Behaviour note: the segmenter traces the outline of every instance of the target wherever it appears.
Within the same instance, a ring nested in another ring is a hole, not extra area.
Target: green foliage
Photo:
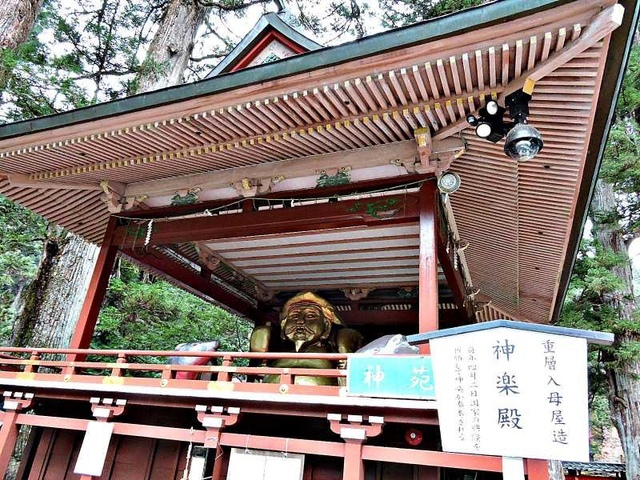
[[[484,0],[380,0],[380,7],[383,12],[382,23],[386,28],[394,28],[407,25],[459,11],[468,8],[482,4]]]
[[[602,358],[607,358],[606,368],[619,369],[640,356],[640,344],[632,338],[640,332],[640,318],[637,310],[631,314],[622,311],[622,305],[637,305],[632,286],[626,284],[629,280],[622,273],[630,262],[625,248],[615,253],[610,245],[601,245],[596,234],[593,240],[584,241],[577,259],[571,279],[568,296],[563,308],[561,319],[563,325],[611,332],[616,334],[616,344],[611,348],[604,348]],[[612,188],[616,201],[616,208],[611,211],[590,212],[594,232],[607,232],[612,239],[616,237],[630,241],[638,236],[640,224],[640,131],[637,121],[640,110],[640,48],[637,44],[632,50],[629,62],[616,108],[617,118],[611,129],[606,147],[599,179]]]
[[[621,339],[625,338],[629,332],[640,333],[640,319],[637,314],[630,319],[621,314],[618,300],[626,288],[624,280],[617,276],[615,268],[622,266],[629,261],[627,255],[606,249],[595,240],[584,240],[581,246],[581,250],[577,258],[570,284],[569,292],[562,311],[560,324],[568,327],[611,332]],[[600,347],[610,355],[606,357],[614,359],[611,367],[616,368],[632,359],[640,350],[638,343],[621,341],[612,348]]]
[[[42,244],[46,234],[46,222],[39,216],[15,204],[4,197],[0,195],[0,341],[6,341],[10,335],[13,316],[12,305],[15,297],[35,275],[41,254]]]
[[[2,52],[0,59],[0,71],[9,72],[0,104],[0,120],[12,121],[48,115],[121,97],[130,91],[129,85],[139,67],[138,54],[148,42],[150,24],[156,17],[160,7],[142,2],[123,2],[119,0],[105,0],[99,3],[93,0],[81,0],[71,3],[53,0],[45,3],[28,40],[15,50]]]
[[[251,327],[250,323],[202,300],[161,280],[141,281],[144,276],[137,268],[122,261],[120,268],[120,276],[112,277],[92,343],[92,348],[152,350],[173,350],[179,343],[218,340],[222,343],[220,350],[235,351],[246,351],[248,347],[248,338]]]
[[[591,453],[598,455],[601,451],[604,439],[604,433],[613,427],[609,405],[606,393],[601,391],[591,399],[589,411],[591,436],[590,441]]]
[[[617,101],[616,110],[618,117],[623,118],[633,118],[637,121],[639,120],[640,94],[640,46],[636,43],[631,49],[628,66],[623,81],[622,89]]]
[[[596,219],[597,223],[608,224],[620,224],[626,238],[634,238],[640,230],[640,145],[639,126],[633,118],[626,116],[618,119],[611,129],[600,174],[600,178],[613,186],[617,201],[617,211],[606,217]]]

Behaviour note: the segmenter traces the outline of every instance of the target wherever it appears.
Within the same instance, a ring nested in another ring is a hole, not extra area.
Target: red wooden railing
[[[297,389],[304,388],[299,393],[327,395],[338,395],[340,386],[297,386],[294,379],[298,376],[317,377],[337,379],[339,384],[343,385],[347,371],[338,367],[346,365],[347,354],[273,353],[239,352],[194,352],[131,350],[109,350],[0,347],[0,385],[3,379],[37,380],[128,385],[206,389],[210,381],[234,383],[233,390],[287,392],[289,386]],[[335,364],[337,368],[303,368],[293,367],[285,368],[269,366],[271,362],[281,359],[302,360],[326,360]],[[151,363],[170,356],[177,357],[206,357],[213,360],[214,365],[177,365],[165,363]],[[202,378],[195,380],[176,379],[177,372],[194,372]],[[280,375],[280,381],[276,384],[262,384],[258,382],[266,375]],[[249,361],[260,366],[248,366]],[[99,360],[91,359],[99,356]]]

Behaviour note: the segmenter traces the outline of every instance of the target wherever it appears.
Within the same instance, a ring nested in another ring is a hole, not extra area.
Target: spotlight
[[[475,127],[475,132],[477,136],[495,143],[501,140],[507,132],[507,128],[503,120],[505,108],[499,106],[496,101],[490,100],[485,107],[479,109],[477,118],[472,114],[467,115],[467,122],[471,125]]]
[[[530,160],[539,153],[543,146],[543,142],[540,133],[533,127],[525,123],[518,123],[508,132],[505,142],[504,151],[509,157],[519,162]]]
[[[453,193],[458,190],[461,184],[461,178],[457,173],[453,172],[444,172],[438,179],[437,186],[441,193],[448,194]]]
[[[532,97],[521,89],[505,97],[505,106],[508,108],[512,123],[505,123],[504,118],[505,108],[501,107],[495,100],[489,100],[484,107],[479,109],[477,118],[472,114],[467,115],[467,121],[470,125],[475,127],[475,132],[478,137],[496,143],[506,136],[504,150],[506,155],[517,161],[526,161],[534,157],[543,148],[543,141],[539,132],[533,127],[527,124],[527,118],[529,114],[528,104]]]
[[[485,105],[486,110],[489,115],[494,115],[494,116],[499,112],[499,108],[500,108],[497,102],[493,100],[491,100]]]
[[[491,125],[489,123],[483,122],[479,122],[475,130],[476,135],[481,138],[487,138],[491,135],[492,131]]]

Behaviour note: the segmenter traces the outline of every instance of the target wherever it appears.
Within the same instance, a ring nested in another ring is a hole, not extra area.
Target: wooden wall
[[[180,480],[186,464],[187,444],[173,441],[121,436],[115,435],[112,439],[100,480]],[[18,480],[77,480],[81,477],[73,472],[79,451],[85,432],[65,430],[43,429],[33,435],[39,436],[36,449],[29,464],[24,466],[24,471]]]

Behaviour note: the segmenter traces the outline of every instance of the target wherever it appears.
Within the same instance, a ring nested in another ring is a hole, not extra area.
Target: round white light
[[[458,190],[461,184],[461,178],[457,173],[453,172],[444,172],[438,179],[437,186],[441,193],[452,193]]]
[[[480,122],[476,127],[475,131],[477,136],[481,138],[486,138],[490,136],[492,132],[492,129],[490,124],[484,122]]]
[[[491,115],[496,115],[498,112],[499,106],[497,102],[493,100],[492,100],[487,103],[485,107],[488,114]]]

